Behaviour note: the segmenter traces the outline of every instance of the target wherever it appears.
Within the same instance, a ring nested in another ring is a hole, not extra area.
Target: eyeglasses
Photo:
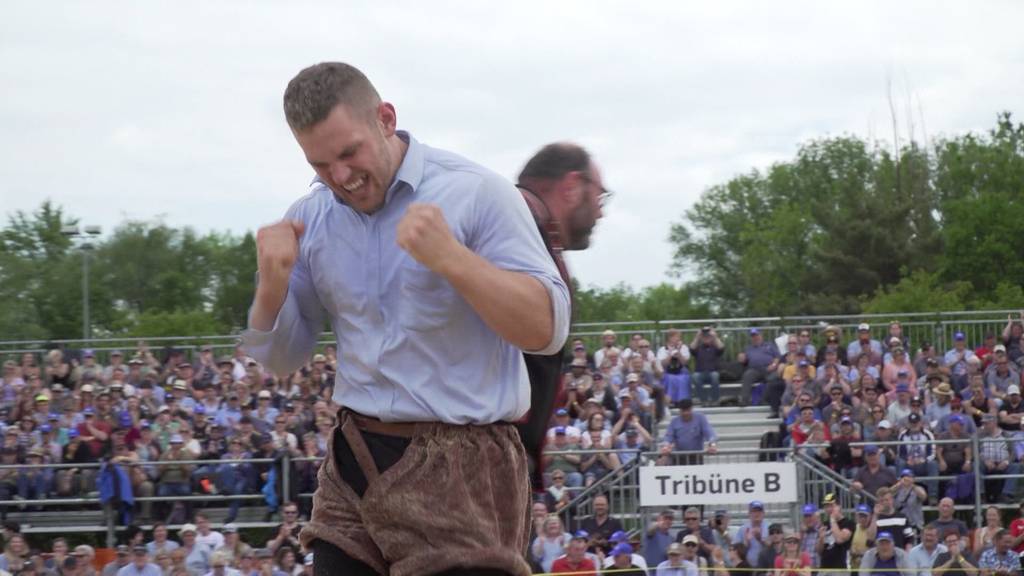
[[[689,543],[684,544],[684,546],[689,547],[695,547],[698,545],[696,544],[691,542]]]
[[[611,191],[602,186],[599,188],[598,201],[599,205],[603,206],[615,195]],[[595,181],[587,174],[581,171],[581,179],[588,184],[595,184]]]
[[[687,517],[683,520],[688,522],[691,521],[699,521],[699,518],[697,517]]]

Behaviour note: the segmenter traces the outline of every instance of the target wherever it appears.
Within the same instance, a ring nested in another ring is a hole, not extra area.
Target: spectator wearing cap
[[[864,554],[874,543],[875,537],[877,533],[877,527],[872,509],[867,504],[861,503],[855,507],[853,534],[850,541],[849,560],[851,570],[859,570],[861,560]]]
[[[44,423],[39,428],[40,437],[39,442],[39,447],[44,451],[44,462],[49,463],[60,463],[63,450],[61,444],[58,439],[60,431],[55,429],[53,425],[49,423]],[[55,418],[54,424],[57,422]]]
[[[169,440],[169,447],[160,455],[159,462],[166,463],[158,467],[159,472],[157,488],[157,496],[165,497],[178,496],[187,496],[191,494],[190,477],[192,466],[188,464],[180,464],[176,462],[191,460],[194,456],[184,449],[184,440],[180,434],[172,434]],[[174,502],[174,509],[180,514],[184,514],[181,519],[188,516],[187,507],[187,502]]]
[[[843,516],[841,504],[833,492],[825,496],[822,505],[822,513],[824,517],[821,523],[824,529],[816,540],[816,552],[819,558],[817,566],[821,569],[818,576],[845,576],[849,568],[848,555],[856,526],[853,521]]]
[[[1007,390],[1007,394],[1003,403],[998,412],[999,427],[1009,432],[1020,432],[1024,423],[1024,401],[1022,398],[1019,385],[1010,385]]]
[[[660,464],[667,464],[672,462],[678,465],[699,465],[703,463],[703,454],[682,454],[671,457],[671,452],[705,452],[712,454],[717,453],[717,435],[705,415],[694,411],[692,401],[688,399],[680,402],[678,415],[673,418],[662,440]]]
[[[895,395],[893,393],[899,384],[904,383],[906,384],[911,393],[917,393],[916,387],[917,373],[905,350],[900,347],[892,350],[892,361],[888,363],[883,367],[881,377],[882,383],[888,392],[890,399]]]
[[[300,455],[297,436],[287,429],[287,417],[283,414],[277,414],[272,422],[273,428],[269,433],[272,439],[275,449],[287,451],[295,456]]]
[[[196,576],[200,576],[209,571],[210,565],[210,556],[211,552],[208,547],[197,542],[196,538],[197,532],[197,527],[193,524],[187,523],[182,525],[179,531],[179,535],[181,542],[180,550],[183,550],[185,554],[185,565],[190,575]]]
[[[808,441],[816,431],[820,434],[822,442],[827,443],[831,442],[831,431],[821,420],[815,417],[816,412],[814,407],[808,403],[800,407],[799,418],[787,428],[794,446],[798,446],[802,445]]]
[[[561,470],[552,470],[549,475],[550,480],[544,492],[544,498],[545,506],[556,514],[561,512],[565,507],[569,505],[572,495],[570,488],[566,484],[566,478],[567,474]]]
[[[748,517],[738,529],[735,540],[741,542],[747,546],[747,562],[752,565],[757,565],[759,556],[763,547],[769,543],[768,524],[765,520],[764,504],[756,500],[751,502],[748,507]]]
[[[905,374],[901,373],[898,380],[893,389],[890,398],[891,402],[887,406],[886,419],[895,424],[902,421],[908,416],[911,411],[911,398],[913,393],[908,380]]]
[[[598,572],[596,562],[587,556],[587,539],[578,533],[571,537],[565,549],[565,554],[553,560],[547,572],[573,574],[581,576],[596,576]]]
[[[973,419],[967,416],[965,412],[962,400],[959,395],[954,394],[950,401],[949,408],[950,412],[944,417],[940,419],[938,425],[932,428],[937,437],[949,431],[950,427],[950,422],[954,419],[959,419],[965,430],[968,435],[973,435],[977,429]]]
[[[649,432],[641,425],[638,416],[634,414],[631,421],[626,424],[625,419],[620,419],[612,429],[613,445],[618,451],[617,455],[621,465],[625,465],[637,458],[643,452],[651,450],[654,442]]]
[[[924,487],[916,483],[914,472],[908,468],[903,468],[900,473],[900,479],[890,488],[895,511],[907,518],[907,523],[918,532],[923,528],[924,522],[922,507],[928,500],[928,495]]]
[[[179,409],[184,410],[190,414],[194,411],[196,404],[195,400],[191,397],[190,392],[189,381],[182,378],[176,378],[171,385],[171,395],[177,403]]]
[[[687,390],[689,382],[689,363],[691,356],[690,348],[683,341],[681,332],[678,329],[672,328],[665,332],[665,344],[658,349],[656,356],[657,361],[663,373],[668,372],[671,366],[675,375],[685,374],[687,377]]]
[[[224,524],[222,528],[223,538],[223,543],[213,551],[227,555],[227,560],[229,565],[237,565],[243,556],[248,553],[251,554],[252,548],[240,539],[238,531],[238,526],[233,523],[229,522]]]
[[[773,572],[775,564],[775,558],[783,553],[783,543],[784,529],[782,524],[777,523],[773,523],[768,526],[768,536],[767,541],[763,543],[756,562],[753,566],[761,573],[769,573]]]
[[[979,435],[979,457],[983,475],[986,476],[984,483],[984,494],[988,502],[994,502],[998,500],[1009,503],[1017,501],[1015,497],[1017,489],[1018,481],[1016,477],[1005,479],[986,477],[990,475],[1019,475],[1021,471],[1021,465],[1018,461],[1016,451],[1011,449],[1011,440],[998,425],[996,414],[987,413],[982,416],[983,423]]]
[[[808,555],[811,560],[811,566],[818,567],[820,562],[819,551],[823,546],[827,528],[820,518],[818,507],[812,503],[807,503],[801,507],[802,518],[799,529],[800,543],[801,550]]]
[[[938,475],[938,465],[935,455],[935,436],[925,425],[924,418],[917,412],[912,412],[907,418],[907,428],[899,433],[898,439],[900,443],[896,467],[902,470],[907,469],[911,471],[913,475],[934,477]],[[938,485],[936,480],[927,480],[926,484],[928,497],[934,499],[938,497]]]
[[[939,472],[943,475],[949,475],[956,476],[962,473],[968,473],[972,471],[972,460],[974,456],[971,445],[970,438],[965,431],[964,423],[966,419],[961,414],[952,414],[949,418],[947,431],[938,435],[938,439],[944,441],[936,445],[936,458],[938,462]]]
[[[705,326],[695,334],[689,346],[689,353],[694,359],[694,369],[692,381],[696,395],[703,405],[717,405],[720,400],[720,369],[725,346],[712,326]]]
[[[683,515],[683,528],[679,530],[674,541],[682,543],[687,536],[694,535],[697,539],[698,546],[697,554],[708,563],[712,557],[712,552],[716,545],[716,541],[713,529],[709,526],[702,523],[701,511],[698,507],[690,506],[685,509]]]
[[[948,381],[947,370],[940,365],[940,359],[934,356],[928,357],[925,356],[923,351],[915,362],[915,371],[919,377],[917,383],[918,390],[927,390],[930,386],[934,385],[931,381],[932,377],[937,377],[941,380]]]
[[[857,326],[857,339],[849,343],[847,347],[847,359],[850,364],[855,364],[860,356],[867,356],[870,360],[870,364],[877,366],[882,364],[883,348],[881,342],[871,337],[870,325],[862,323]]]
[[[589,486],[595,481],[620,467],[621,463],[616,453],[612,451],[614,446],[611,432],[605,428],[605,415],[601,411],[596,411],[589,416],[587,427],[581,437],[580,447],[584,450],[596,451],[589,454],[581,455],[580,470],[584,475],[584,485]]]
[[[130,546],[126,545],[118,545],[115,550],[115,558],[104,566],[100,572],[101,576],[116,576],[120,569],[130,564],[132,560],[132,550]]]
[[[112,350],[109,355],[109,365],[102,368],[99,378],[102,382],[109,383],[113,378],[115,369],[127,373],[127,366],[124,362],[124,353],[120,350]]]
[[[273,394],[269,389],[263,389],[257,395],[257,406],[251,416],[263,422],[269,427],[272,427],[276,419],[280,412],[273,404]]]
[[[41,447],[32,447],[26,452],[26,466],[18,469],[17,484],[18,495],[24,500],[31,500],[44,499],[48,496],[53,479],[53,469],[38,467],[43,464],[44,453]],[[34,506],[33,510],[39,510],[40,506]]]
[[[545,519],[542,532],[531,543],[530,550],[533,560],[540,565],[544,572],[551,572],[553,563],[565,553],[574,537],[564,530],[560,516],[550,515]],[[583,552],[586,551],[587,536],[582,536]]]
[[[244,461],[252,457],[250,453],[245,448],[241,439],[233,436],[228,442],[228,450],[221,456],[220,463],[216,469],[216,485],[219,493],[229,496],[235,496],[249,493],[256,485],[254,465]],[[233,498],[230,502],[230,509],[226,521],[233,522],[237,516],[241,505],[241,501]]]
[[[232,391],[227,394],[227,401],[218,412],[215,418],[215,422],[221,425],[228,430],[234,430],[239,423],[242,417],[241,399],[237,392]]]
[[[813,562],[809,554],[801,548],[801,535],[795,532],[786,532],[783,537],[783,551],[775,559],[774,572],[775,576],[808,576],[813,566]]]
[[[583,403],[584,407],[589,403],[594,403],[609,416],[613,415],[619,410],[618,399],[614,387],[610,385],[609,379],[601,372],[597,372],[592,375],[592,387],[583,394]]]
[[[765,383],[765,398],[772,397],[781,398],[784,388],[783,382],[777,372],[780,360],[780,353],[774,342],[765,341],[759,329],[753,327],[750,331],[750,342],[738,356],[738,360],[744,367],[742,378],[741,405],[750,405],[752,387],[759,382]],[[778,417],[777,403],[772,417]]]
[[[664,551],[666,558],[665,560],[656,565],[656,576],[698,576],[698,569],[696,564],[685,559],[684,554],[684,546],[679,543],[671,543]]]
[[[643,554],[646,562],[649,566],[656,566],[668,559],[667,552],[669,546],[674,540],[671,533],[675,517],[675,511],[671,509],[662,509],[654,521],[650,522],[643,534],[642,545]]]
[[[864,491],[870,494],[876,494],[879,488],[892,486],[897,480],[896,475],[891,468],[882,464],[879,446],[869,445],[864,448],[865,465],[857,473],[851,486],[854,491]]]
[[[610,554],[605,560],[605,569],[613,571],[613,573],[625,576],[646,576],[646,572],[645,567],[639,566],[634,562],[635,553],[632,546],[627,542],[624,541],[614,546]]]
[[[77,430],[82,441],[85,445],[91,456],[98,459],[104,452],[105,445],[109,440],[112,431],[112,427],[109,422],[97,418],[95,411],[92,407],[87,407],[82,412],[84,420],[77,426]]]
[[[607,357],[610,350],[614,349],[619,350],[616,346],[616,334],[613,330],[607,329],[602,332],[601,339],[601,347],[594,351],[593,357],[595,366],[600,366]]]
[[[925,421],[930,428],[935,428],[941,420],[951,413],[951,400],[955,394],[943,375],[938,374],[928,377],[927,385],[923,389],[928,400],[925,410]]]
[[[913,572],[906,552],[894,543],[894,535],[888,531],[880,530],[877,535],[875,547],[868,550],[860,562],[860,573],[869,576],[910,576]]]
[[[967,347],[965,333],[957,331],[954,335],[954,347],[945,353],[944,358],[944,364],[949,368],[951,381],[955,390],[961,390],[966,387],[967,382],[966,379],[968,371],[967,363],[970,358],[975,358],[974,352]]]

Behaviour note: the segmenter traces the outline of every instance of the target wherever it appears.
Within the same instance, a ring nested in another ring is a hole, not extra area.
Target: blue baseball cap
[[[959,331],[954,334],[954,340],[965,340],[965,334]]]
[[[609,542],[622,542],[628,540],[628,534],[624,531],[620,530],[611,534],[609,538]]]
[[[881,531],[883,532],[879,532],[876,538],[876,541],[887,540],[891,542],[894,541],[893,536],[890,532],[886,531]]]
[[[631,545],[625,542],[621,542],[612,549],[611,555],[616,556],[624,554],[628,555],[632,555],[633,549]]]
[[[585,539],[589,538],[590,534],[585,530],[580,530],[576,531],[573,536],[575,537],[573,538]]]
[[[802,506],[802,514],[805,516],[813,515],[818,512],[818,508],[813,504],[809,503]]]
[[[151,428],[151,425],[149,421],[145,419],[141,419],[143,420],[140,420],[139,425],[140,429],[149,428]]]
[[[80,434],[77,429],[73,428],[68,430],[68,434],[67,435],[69,440],[72,439],[76,438],[80,436]]]
[[[949,422],[952,423],[954,422],[962,424],[964,423],[964,418],[959,414],[952,414],[949,418]]]
[[[81,412],[85,415],[94,415],[94,409],[91,407],[87,407]]]
[[[751,335],[755,335],[760,334],[760,332],[758,328],[752,328],[749,330],[749,334]]]
[[[559,408],[561,409],[556,410],[555,415],[557,416],[561,416],[568,415],[568,411],[564,408]]]
[[[557,426],[559,427],[555,427],[554,431],[555,435],[565,435],[566,433],[566,427],[562,426]]]
[[[42,424],[39,429],[41,433],[48,433],[52,431],[52,427],[48,424]]]
[[[83,357],[94,357],[94,349],[90,349],[86,348],[88,349],[83,349],[82,353]]]
[[[899,392],[909,392],[909,386],[905,383],[898,383],[896,387],[896,391]]]
[[[55,412],[50,412],[48,415],[48,420],[52,421],[60,419],[60,415]]]
[[[856,505],[856,513],[861,514],[866,514],[870,515],[871,511],[870,507],[864,503]]]
[[[124,411],[119,414],[119,422],[121,426],[130,426],[133,422],[132,416],[128,411]]]
[[[748,509],[752,510],[755,509],[764,510],[764,506],[762,502],[758,500],[755,500],[750,502]]]
[[[205,415],[206,411],[205,407],[201,404],[196,404],[194,408],[194,414],[198,415],[203,414],[201,415]]]
[[[908,468],[903,468],[900,473],[900,477],[906,477],[904,476],[914,477],[914,474],[912,470]]]
[[[875,445],[869,445],[864,448],[864,452],[867,454],[872,454],[877,453],[879,452],[879,448]]]

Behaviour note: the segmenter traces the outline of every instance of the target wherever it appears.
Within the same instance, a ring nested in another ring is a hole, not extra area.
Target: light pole
[[[82,252],[82,278],[83,340],[87,341],[91,339],[91,329],[89,303],[89,252],[94,248],[89,239],[97,237],[102,233],[101,227],[93,225],[89,226],[84,226],[81,232],[77,225],[66,225],[61,228],[61,234],[70,239],[83,239],[79,246]]]

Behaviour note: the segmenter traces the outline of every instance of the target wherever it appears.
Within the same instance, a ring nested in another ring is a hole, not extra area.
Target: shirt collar
[[[411,192],[415,192],[422,180],[424,169],[424,152],[423,147],[408,131],[397,130],[395,135],[407,144],[407,148],[404,157],[386,194],[385,205],[389,202],[402,183],[406,184]],[[326,183],[318,176],[314,176],[310,186],[319,184],[327,187]],[[336,195],[332,193],[337,203],[345,204],[343,200]]]

